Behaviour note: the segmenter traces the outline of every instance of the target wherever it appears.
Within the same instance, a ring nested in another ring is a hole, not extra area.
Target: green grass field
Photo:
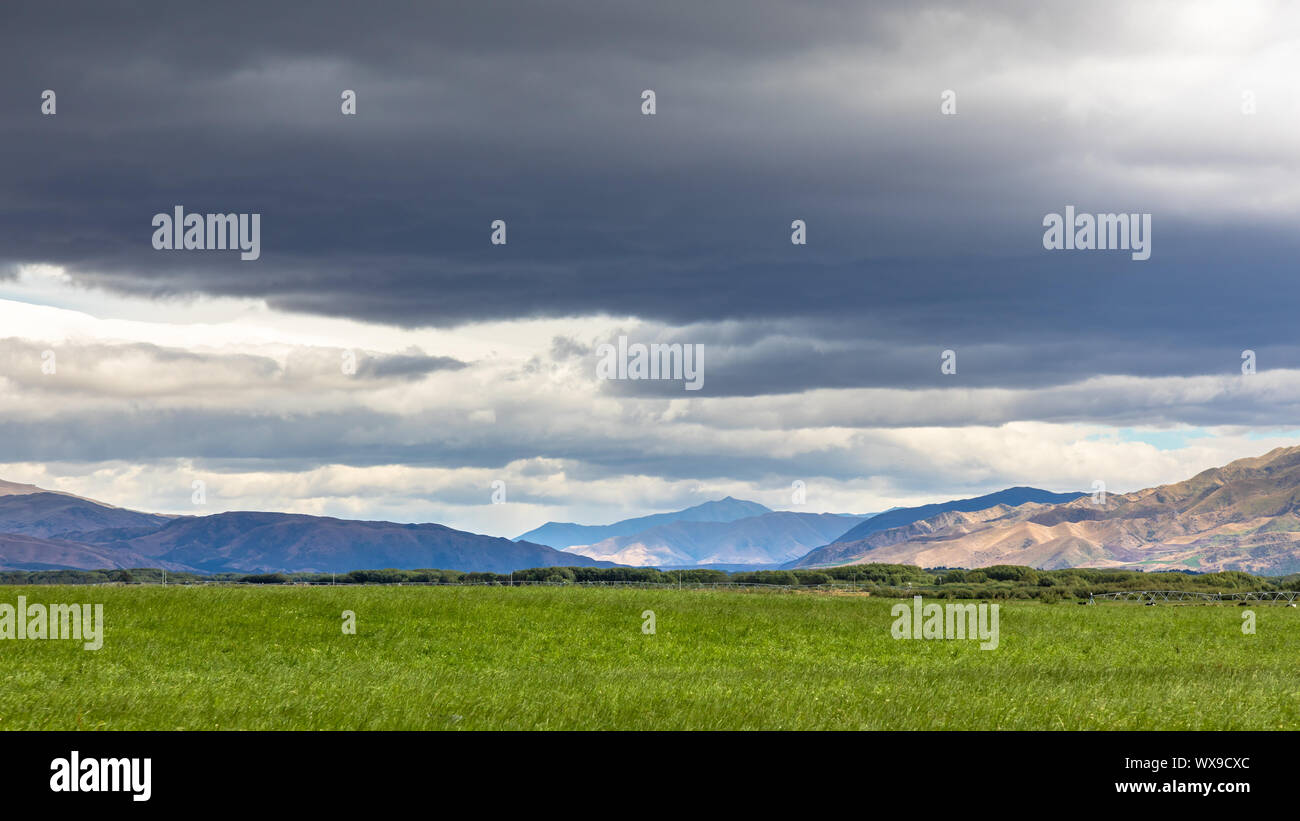
[[[0,729],[1300,729],[1300,610],[1256,604],[1257,635],[1242,635],[1242,608],[1229,606],[1158,606],[1001,603],[1000,648],[983,652],[974,641],[894,640],[890,634],[892,599],[852,596],[631,589],[444,587],[0,587],[0,603],[103,602],[106,626],[103,650],[86,652],[76,641],[0,641]],[[357,635],[342,634],[343,610],[356,611]],[[657,634],[643,635],[641,613],[655,611]]]

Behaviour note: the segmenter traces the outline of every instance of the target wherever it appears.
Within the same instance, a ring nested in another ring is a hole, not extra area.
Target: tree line
[[[542,582],[564,584],[631,583],[678,585],[738,583],[810,588],[843,588],[889,597],[923,595],[932,598],[967,599],[1039,599],[1050,603],[1067,599],[1085,599],[1092,594],[1130,590],[1168,590],[1218,592],[1294,590],[1300,587],[1300,573],[1281,577],[1263,577],[1237,571],[1208,573],[1184,572],[1148,572],[1099,568],[1038,569],[1007,564],[976,569],[919,567],[899,564],[863,564],[814,569],[768,570],[729,572],[706,568],[676,570],[636,567],[549,567],[525,569],[506,574],[435,569],[373,569],[336,573],[201,574],[166,571],[167,584],[191,584],[208,582],[282,584],[499,584]],[[0,584],[25,585],[132,583],[158,584],[164,581],[164,571],[155,567],[106,570],[64,570],[0,571]]]

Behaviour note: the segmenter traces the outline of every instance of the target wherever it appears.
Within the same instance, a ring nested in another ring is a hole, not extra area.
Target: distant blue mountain
[[[983,496],[905,508],[895,508],[872,517],[856,525],[837,538],[831,543],[852,542],[862,539],[874,532],[907,525],[948,511],[967,512],[982,510],[1002,504],[1014,507],[1028,503],[1058,504],[1068,502],[1086,494],[1078,492],[1070,493],[1055,493],[1031,487],[1013,487]]]
[[[566,551],[595,559],[633,566],[715,566],[721,564],[774,564],[800,558],[860,519],[841,515],[777,511],[728,522],[678,521],[656,526],[627,536],[610,538],[587,546],[569,547]]]
[[[632,535],[654,527],[680,521],[697,522],[729,522],[773,512],[762,504],[728,497],[678,511],[628,519],[605,525],[585,525],[549,522],[516,538],[516,541],[526,541],[559,549],[579,545],[589,545],[608,539]]]
[[[299,514],[267,512],[230,512],[173,520],[155,531],[122,540],[112,531],[109,544],[206,572],[340,572],[362,568],[433,568],[502,573],[537,567],[612,565],[537,544],[464,532],[433,523],[418,524],[349,520]],[[86,534],[86,540],[95,540],[95,534]]]
[[[374,568],[432,568],[503,573],[527,568],[562,566],[607,566],[611,564],[537,544],[464,532],[433,523],[413,524],[352,520],[270,512],[229,512],[203,516],[167,516],[122,509],[74,496],[0,481],[0,569],[161,567],[202,572],[337,572]]]

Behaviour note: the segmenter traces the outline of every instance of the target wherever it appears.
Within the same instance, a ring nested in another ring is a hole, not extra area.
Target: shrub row
[[[503,585],[512,582],[698,584],[739,583],[796,586],[846,586],[884,596],[922,595],[936,598],[1035,599],[1052,602],[1107,592],[1148,589],[1214,592],[1289,590],[1300,588],[1300,574],[1281,577],[1261,577],[1237,571],[1211,573],[1155,572],[1082,568],[1042,570],[1021,566],[1003,565],[976,569],[919,567],[894,564],[867,564],[825,568],[728,572],[711,569],[664,570],[630,567],[548,567],[519,570],[509,574],[432,569],[387,569],[355,570],[345,573],[194,574],[166,572],[167,583],[182,584],[206,581],[275,584],[308,583],[377,584],[482,583]],[[56,570],[0,571],[0,584],[50,584],[157,583],[163,581],[163,571],[155,568],[135,568],[127,570]]]

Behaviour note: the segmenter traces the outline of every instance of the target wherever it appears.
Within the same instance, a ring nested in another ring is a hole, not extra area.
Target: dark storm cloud
[[[0,255],[4,262],[62,263],[81,279],[135,294],[203,293],[260,297],[281,308],[416,326],[607,312],[674,326],[733,319],[750,348],[725,348],[706,365],[706,395],[757,394],[818,387],[929,386],[938,380],[938,351],[955,349],[964,385],[1053,385],[1096,374],[1165,375],[1230,372],[1242,348],[1268,350],[1270,367],[1300,366],[1293,340],[1294,230],[1217,216],[1220,203],[1166,211],[1106,175],[1128,169],[1189,173],[1207,164],[1245,174],[1279,160],[1259,146],[1228,150],[1190,130],[1175,144],[1147,139],[1134,123],[1071,118],[1068,99],[1020,98],[995,81],[970,79],[969,65],[1049,66],[1089,55],[1159,55],[1164,47],[1123,24],[1122,5],[1040,11],[1032,2],[991,5],[884,3],[479,3],[194,5],[7,4],[0,42]],[[1138,264],[1124,254],[1043,252],[1041,217],[1068,204],[1090,211],[1155,211],[1154,258]],[[150,248],[151,216],[180,204],[192,212],[260,212],[263,257],[240,263],[237,253],[161,252]],[[938,115],[939,91],[961,90],[959,116]],[[1230,105],[1203,113],[1208,132],[1237,114]],[[338,113],[342,88],[358,91],[358,117]],[[493,219],[508,220],[509,245],[488,244]],[[789,244],[793,218],[808,221],[809,246]],[[39,93],[58,91],[58,115],[39,116]],[[660,95],[654,118],[638,112],[644,87]],[[766,335],[776,321],[791,323],[788,337]]]

